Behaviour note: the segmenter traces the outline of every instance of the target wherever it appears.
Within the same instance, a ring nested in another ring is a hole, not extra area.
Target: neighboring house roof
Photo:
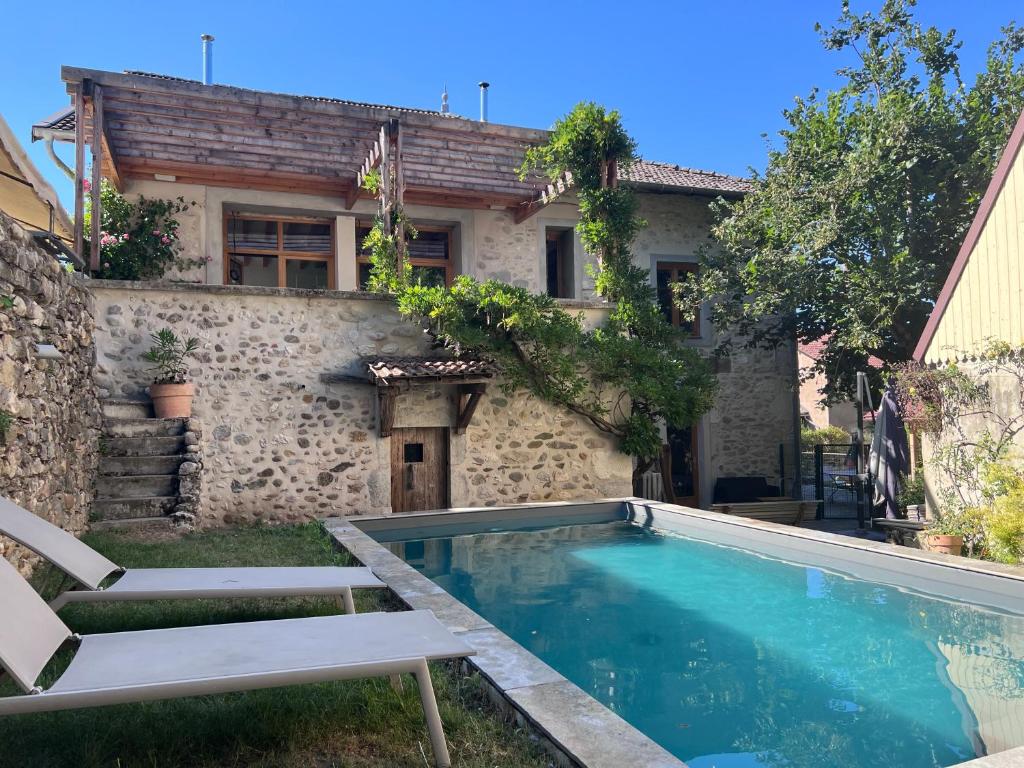
[[[809,342],[801,342],[798,347],[800,353],[805,355],[816,361],[820,359],[828,342],[828,337]],[[884,367],[884,361],[874,355],[870,355],[867,362],[870,367],[880,369]]]
[[[494,364],[480,359],[460,359],[437,357],[367,357],[362,360],[371,381],[381,386],[388,386],[402,381],[419,380],[456,380],[470,378],[489,378],[494,376],[497,370]]]
[[[990,216],[995,208],[1016,164],[1023,167],[1022,148],[1024,144],[1024,112],[1022,112],[1012,132],[970,227],[958,253],[912,356],[919,362],[924,362],[941,323],[968,268],[971,257],[983,236]],[[998,306],[998,301],[986,302],[985,311],[993,313],[997,321],[1005,322],[1011,313],[1021,322],[1020,314],[1023,284],[1019,282],[1022,262],[1021,251],[1024,247],[1024,217],[1017,213],[1008,212],[1008,231],[1003,234],[1001,247],[1006,250],[1004,257],[1007,279],[1017,276],[1016,290],[1008,290],[1005,295],[1006,306]],[[1013,188],[1019,199],[1009,207],[1019,210],[1024,203],[1024,193],[1019,182]],[[1023,170],[1016,178],[1022,179]],[[1015,222],[1017,231],[1011,231]]]
[[[52,232],[63,239],[70,241],[72,226],[70,218],[61,206],[54,189],[44,179],[27,155],[4,119],[0,115],[0,209],[29,231]]]
[[[124,152],[126,166],[155,165],[166,148],[161,142],[153,143],[152,133],[169,118],[167,103],[153,107],[129,102],[117,91],[122,88],[138,92],[147,82],[172,88],[177,85],[195,95],[194,109],[183,111],[174,127],[177,144],[189,121],[195,122],[198,130],[213,135],[200,152],[202,164],[230,166],[250,164],[257,147],[275,134],[287,134],[287,129],[271,128],[270,116],[280,100],[300,100],[311,105],[332,105],[362,111],[338,116],[363,123],[393,113],[430,121],[415,128],[402,153],[410,155],[410,186],[431,181],[420,166],[455,166],[459,183],[469,191],[490,191],[497,195],[505,194],[532,195],[544,186],[534,180],[520,181],[515,172],[525,146],[543,141],[548,134],[540,130],[489,123],[438,111],[315,96],[286,94],[228,86],[204,86],[199,81],[139,71],[127,71],[122,74],[65,67],[65,78],[70,82],[87,77],[108,83],[114,90],[106,105],[117,128],[110,134],[114,154]],[[640,159],[623,179],[638,188],[691,194],[737,196],[751,190],[749,179]],[[256,141],[219,146],[220,132],[210,125],[203,98],[229,98],[256,107],[254,114],[267,129],[267,135]],[[32,126],[33,140],[51,138],[74,141],[75,111],[69,107]],[[315,124],[310,132],[285,137],[289,142],[331,142]],[[353,175],[363,160],[375,134],[364,125],[366,147],[357,145]],[[309,157],[281,155],[276,164],[288,169],[309,163]],[[342,169],[319,164],[312,175],[337,176]],[[488,136],[488,151],[479,151],[480,133]],[[343,143],[337,145],[316,154],[340,154]],[[441,133],[446,123],[449,130],[467,137],[466,143],[458,140],[455,133]],[[348,136],[348,146],[362,137]],[[127,146],[134,141],[139,147]]]
[[[646,160],[640,160],[624,175],[624,179],[639,187],[659,187],[690,191],[698,193],[716,192],[725,195],[742,195],[752,190],[752,182],[748,179],[708,171],[682,167],[678,165]]]

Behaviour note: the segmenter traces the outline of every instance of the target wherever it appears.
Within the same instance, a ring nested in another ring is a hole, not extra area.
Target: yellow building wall
[[[1024,344],[1024,211],[1024,151],[1018,151],[1009,174],[969,258],[964,272],[939,323],[924,358],[925,363],[941,363],[972,356],[984,350],[989,341],[1004,341],[1016,345]]]

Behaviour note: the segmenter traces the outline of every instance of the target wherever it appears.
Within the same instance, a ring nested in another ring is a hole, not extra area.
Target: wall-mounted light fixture
[[[39,359],[50,360],[59,360],[63,358],[63,354],[52,344],[36,344],[35,346],[36,354]]]

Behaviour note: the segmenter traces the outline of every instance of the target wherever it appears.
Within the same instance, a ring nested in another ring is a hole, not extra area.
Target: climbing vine
[[[601,326],[588,330],[582,313],[567,313],[553,298],[494,280],[482,282],[461,275],[450,288],[412,284],[394,249],[400,246],[372,233],[365,242],[381,263],[376,289],[394,293],[404,316],[425,318],[436,341],[456,354],[471,354],[491,359],[501,367],[506,392],[522,389],[587,418],[597,428],[618,438],[621,451],[638,459],[638,471],[644,471],[661,452],[660,422],[676,427],[687,427],[712,406],[717,384],[709,366],[696,351],[684,345],[682,334],[663,317],[648,271],[632,263],[631,243],[645,223],[639,216],[633,191],[617,181],[634,160],[637,146],[621,126],[619,114],[592,103],[582,103],[554,126],[548,143],[529,149],[519,173],[524,177],[534,174],[547,179],[570,178],[579,201],[578,231],[585,250],[597,258],[597,268],[592,270],[597,293],[609,301],[609,317]]]
[[[403,208],[397,200],[397,185],[392,166],[386,177],[377,169],[370,170],[362,184],[366,190],[379,197],[381,206],[363,243],[363,248],[369,253],[370,273],[367,287],[370,291],[397,294],[410,283],[411,270],[406,243],[407,238],[415,239],[419,234],[406,216]]]

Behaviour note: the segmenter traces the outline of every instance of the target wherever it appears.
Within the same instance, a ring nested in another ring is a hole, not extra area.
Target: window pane
[[[328,265],[326,261],[287,259],[286,264],[286,286],[292,288],[317,289],[325,289],[329,288],[328,271]]]
[[[412,283],[428,287],[442,287],[446,285],[446,270],[442,267],[430,267],[413,265],[411,271]]]
[[[369,251],[363,247],[364,242],[371,230],[371,228],[367,226],[357,226],[356,231],[356,250],[357,254],[369,257]]]
[[[285,251],[300,251],[316,253],[331,253],[332,249],[331,227],[330,223],[300,222],[285,222],[283,226],[283,246]]]
[[[420,231],[417,238],[408,240],[408,252],[411,259],[438,259],[443,260],[448,258],[449,233],[445,231]]]
[[[234,218],[229,218],[227,235],[228,241],[227,245],[229,250],[240,249],[254,249],[277,250],[277,222],[269,220],[258,220]]]
[[[274,255],[263,255],[229,254],[229,284],[240,285],[278,287],[278,258]]]
[[[367,290],[371,271],[371,265],[364,263],[358,263],[358,286],[360,290]]]

